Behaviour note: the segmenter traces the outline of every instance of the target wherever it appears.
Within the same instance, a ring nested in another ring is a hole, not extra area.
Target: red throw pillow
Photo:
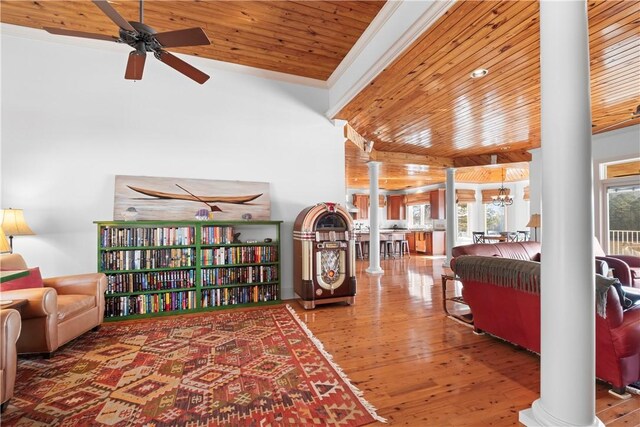
[[[28,268],[29,273],[28,275],[2,283],[0,285],[0,291],[3,292],[14,290],[23,289],[36,288],[40,288],[44,287],[39,267]]]

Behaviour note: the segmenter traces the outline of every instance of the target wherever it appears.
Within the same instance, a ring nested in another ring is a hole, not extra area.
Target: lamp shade
[[[541,218],[540,214],[532,214],[530,220],[526,226],[531,228],[535,228],[540,227]]]
[[[9,236],[32,235],[36,234],[29,228],[25,220],[24,214],[22,209],[14,209],[11,208],[2,210],[2,217],[1,226],[5,234]]]
[[[9,243],[3,230],[0,227],[0,253],[10,252],[11,248]]]

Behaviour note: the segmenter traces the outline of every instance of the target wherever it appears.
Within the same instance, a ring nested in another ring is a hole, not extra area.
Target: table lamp
[[[0,253],[5,253],[10,251],[10,245],[2,228],[0,226]]]
[[[540,214],[532,214],[530,220],[526,226],[530,228],[534,228],[534,241],[537,241],[537,228],[540,227],[541,223],[541,218]]]
[[[21,235],[33,235],[35,234],[28,226],[24,218],[24,214],[22,209],[14,209],[10,208],[2,210],[2,220],[0,224],[5,234],[9,236],[9,244],[10,252],[13,253],[13,237]]]

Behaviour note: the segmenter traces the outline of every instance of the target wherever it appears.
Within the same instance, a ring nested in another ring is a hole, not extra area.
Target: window
[[[640,187],[636,185],[611,185],[606,188],[607,199],[608,231],[608,254],[614,254],[632,255],[640,253]]]
[[[458,237],[469,237],[469,217],[468,219],[469,208],[468,203],[457,203],[457,228],[458,234],[457,232]]]
[[[423,204],[419,205],[413,205],[408,207],[409,211],[409,228],[426,228],[427,222],[431,222],[431,208],[430,204]]]
[[[485,207],[485,232],[498,234],[501,232],[506,231],[506,208],[504,207],[496,206],[491,203],[488,203],[484,205]]]
[[[625,255],[638,255],[640,251],[640,176],[638,172],[640,167],[640,158],[630,158],[621,160],[600,164],[600,182],[601,190],[599,196],[599,202],[602,208],[602,215],[599,219],[601,226],[600,244],[608,254]]]

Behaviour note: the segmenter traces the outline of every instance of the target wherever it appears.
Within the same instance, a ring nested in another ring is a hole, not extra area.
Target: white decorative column
[[[533,149],[528,151],[533,155],[529,165],[530,209],[530,216],[533,214],[542,214],[541,203],[542,171],[542,153],[540,149]],[[537,237],[536,241],[541,241],[541,226],[536,229],[530,228],[530,232],[531,240],[534,240],[534,236]]]
[[[445,189],[446,205],[446,259],[444,265],[449,268],[452,257],[452,249],[455,245],[457,233],[457,212],[455,200],[455,168],[446,168],[446,185]]]
[[[532,404],[532,408],[520,412],[520,421],[528,426],[604,426],[595,415],[595,315],[593,239],[593,223],[590,92],[587,8],[585,1],[556,1],[542,0],[540,5],[542,194],[542,211],[541,318],[541,397]]]
[[[365,271],[372,274],[381,274],[384,272],[380,265],[380,238],[378,214],[379,212],[379,190],[378,192],[379,170],[380,162],[371,161],[373,162],[368,162],[369,181],[370,189],[370,204],[369,219],[370,227],[369,250],[369,266]]]

